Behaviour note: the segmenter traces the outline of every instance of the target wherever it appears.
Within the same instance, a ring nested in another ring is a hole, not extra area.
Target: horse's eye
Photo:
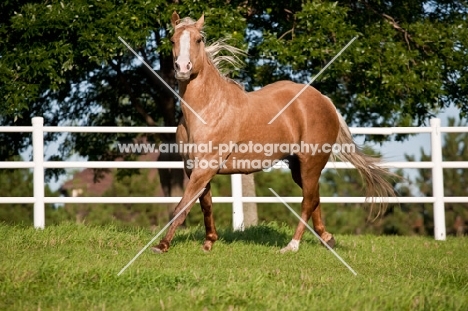
[[[175,44],[174,40],[171,39],[170,41],[173,46]]]
[[[196,42],[199,44],[200,42],[201,44],[202,38],[199,38],[199,40],[198,38]]]

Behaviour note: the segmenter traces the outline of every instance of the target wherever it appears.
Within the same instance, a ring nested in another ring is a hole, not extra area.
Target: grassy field
[[[203,228],[180,230],[169,252],[162,255],[152,254],[148,249],[120,276],[116,275],[158,231],[120,229],[111,226],[97,227],[69,224],[49,227],[42,231],[37,231],[30,227],[0,225],[0,310],[403,310],[468,310],[468,238],[450,238],[444,242],[437,242],[429,238],[417,237],[337,236],[337,252],[358,272],[356,277],[308,233],[298,253],[279,254],[279,248],[287,244],[294,229],[273,224],[264,225],[238,233],[220,229],[221,238],[211,253],[205,254],[201,249]]]

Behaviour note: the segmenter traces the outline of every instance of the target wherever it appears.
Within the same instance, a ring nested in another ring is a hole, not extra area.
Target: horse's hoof
[[[211,251],[213,244],[213,242],[208,240],[206,241],[205,241],[203,246],[202,248],[205,253],[209,253]]]
[[[297,252],[299,249],[299,241],[297,240],[293,240],[289,242],[288,245],[280,250],[280,253],[295,252]]]
[[[334,236],[327,232],[326,233],[322,238],[329,247],[333,249],[335,246],[336,242],[334,238]]]
[[[280,250],[280,253],[283,254],[289,252],[297,252],[298,250],[299,249],[295,249],[291,247],[289,245],[285,247]]]
[[[161,254],[167,252],[169,248],[169,243],[163,240],[156,246],[153,246],[152,249],[153,252],[159,254]]]
[[[153,247],[150,249],[154,252],[152,253],[159,254],[164,254],[162,253],[167,252],[162,250],[156,246]]]

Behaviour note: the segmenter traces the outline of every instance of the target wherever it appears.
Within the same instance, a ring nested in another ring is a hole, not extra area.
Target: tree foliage
[[[253,81],[271,81],[281,78],[287,78],[302,82],[307,80],[321,69],[352,37],[359,36],[358,40],[335,62],[314,85],[322,92],[331,96],[336,104],[354,124],[381,126],[408,126],[421,124],[437,109],[454,103],[466,113],[468,109],[466,98],[467,86],[466,68],[467,42],[466,13],[468,9],[466,3],[455,1],[386,1],[343,1],[333,2],[311,1],[306,3],[294,2],[289,6],[264,5],[263,12],[255,18],[255,25],[262,29],[261,39],[256,48],[264,61],[264,66],[256,66],[258,58],[254,62],[255,72]]]
[[[176,126],[178,116],[174,96],[160,84],[153,74],[134,57],[118,39],[119,35],[140,53],[147,63],[158,69],[159,74],[174,88],[174,81],[168,36],[170,15],[176,7],[163,1],[101,1],[90,3],[86,1],[76,0],[65,2],[8,1],[1,4],[2,24],[0,28],[2,39],[0,67],[2,83],[0,94],[2,101],[0,108],[2,125],[18,125],[29,124],[31,116],[44,116],[46,125],[153,126]],[[66,157],[76,152],[93,160],[111,159],[123,155],[114,153],[115,141],[133,139],[135,135],[106,134],[68,135],[56,158]],[[244,27],[243,20],[237,11],[230,8],[209,9],[209,4],[193,6],[197,13],[204,11],[213,18],[222,17],[223,23],[229,22],[224,31],[220,31],[220,26],[207,28],[208,37],[214,39],[236,30],[241,34]],[[1,138],[10,148],[2,148],[2,157],[6,158],[24,148],[30,143],[27,135],[6,135]],[[55,141],[58,135],[51,134],[46,137],[46,141]],[[188,6],[182,13],[190,14]],[[153,139],[169,139],[166,137],[157,137]]]

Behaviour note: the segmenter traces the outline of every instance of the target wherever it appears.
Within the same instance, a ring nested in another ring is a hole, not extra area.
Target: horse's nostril
[[[190,70],[192,66],[191,62],[188,62],[187,65],[187,69]]]
[[[174,64],[176,70],[180,70],[180,67],[178,63],[176,61]]]

